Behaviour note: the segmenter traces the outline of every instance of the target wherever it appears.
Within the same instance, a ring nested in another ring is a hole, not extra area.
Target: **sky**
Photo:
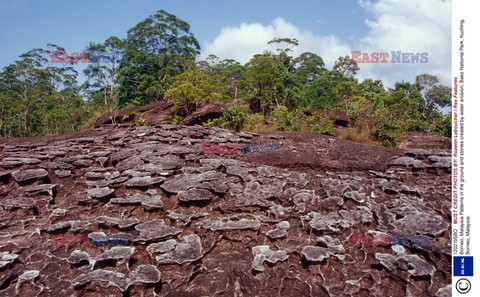
[[[67,53],[82,52],[90,42],[101,43],[111,36],[124,38],[128,29],[161,9],[173,14],[190,24],[191,31],[201,44],[200,60],[213,53],[223,59],[231,58],[245,64],[254,54],[274,49],[266,43],[276,37],[298,38],[299,46],[293,50],[295,55],[308,50],[322,56],[327,68],[331,68],[339,56],[351,55],[351,51],[360,51],[364,53],[400,51],[404,53],[428,53],[428,63],[402,63],[398,64],[388,63],[359,63],[360,70],[357,76],[360,80],[367,78],[382,79],[385,86],[392,86],[397,81],[414,81],[417,74],[430,73],[438,76],[443,84],[451,86],[451,0],[295,0],[241,0],[199,0],[84,0],[80,1],[62,0],[0,0],[0,69],[14,62],[23,53],[35,48],[46,48],[49,42],[65,48]],[[81,73],[84,66],[77,64],[74,68]]]

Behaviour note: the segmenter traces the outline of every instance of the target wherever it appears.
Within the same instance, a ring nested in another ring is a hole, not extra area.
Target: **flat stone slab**
[[[166,179],[162,177],[157,177],[145,176],[143,177],[135,177],[128,180],[124,183],[126,186],[131,187],[144,187],[159,184],[161,183]]]
[[[165,224],[163,219],[158,219],[160,220],[156,220],[140,224],[135,227],[136,230],[140,231],[140,233],[137,237],[132,240],[134,242],[155,240],[162,239],[166,238],[170,236],[174,236],[182,232],[182,229],[170,226]]]
[[[88,189],[87,192],[87,197],[90,198],[104,198],[109,196],[114,193],[114,189],[111,189],[107,187],[102,187],[104,188],[96,188]]]
[[[229,221],[225,222],[221,221],[209,220],[207,219],[202,222],[202,227],[206,229],[209,229],[213,231],[228,230],[243,230],[247,229],[258,230],[260,227],[260,222],[256,220],[241,219],[237,221]]]
[[[18,182],[22,182],[31,180],[40,179],[45,177],[48,176],[48,172],[44,169],[28,169],[26,170],[16,171],[12,173],[13,178]]]
[[[183,202],[204,201],[209,201],[211,200],[213,196],[211,192],[207,190],[194,188],[195,189],[190,189],[186,191],[180,191],[177,196],[178,199]]]
[[[252,252],[254,257],[252,265],[252,269],[258,271],[263,272],[264,268],[263,263],[266,261],[272,264],[274,264],[280,261],[284,261],[288,259],[288,255],[285,250],[272,251],[268,245],[260,245],[252,248]]]
[[[4,207],[6,209],[15,209],[17,208],[28,209],[32,208],[36,206],[36,201],[31,198],[20,197],[16,198],[9,198],[2,200],[0,200],[0,205]]]
[[[171,250],[167,251],[160,255],[156,257],[156,261],[161,264],[179,264],[190,263],[198,260],[203,257],[203,253],[202,249],[201,240],[199,236],[195,234],[184,236],[180,241],[175,244]],[[170,243],[173,245],[173,242]]]

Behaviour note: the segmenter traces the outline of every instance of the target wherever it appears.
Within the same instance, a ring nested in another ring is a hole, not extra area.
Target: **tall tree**
[[[319,56],[313,53],[309,52],[304,52],[294,60],[295,66],[295,73],[299,79],[302,84],[305,85],[312,82],[328,69],[324,67],[325,65],[323,59]]]
[[[117,106],[122,107],[128,105],[141,105],[162,99],[177,75],[185,71],[187,64],[195,59],[200,49],[199,43],[190,31],[190,26],[184,21],[177,17],[162,10],[158,12],[139,23],[128,31],[128,36],[126,42],[125,60],[119,65],[118,80]]]
[[[113,35],[102,44],[91,43],[87,48],[85,52],[88,54],[88,65],[84,71],[84,73],[88,80],[84,87],[89,89],[91,93],[90,95],[95,98],[95,93],[100,93],[104,106],[112,106],[114,102],[115,96],[117,73],[119,64],[125,52],[125,42]]]
[[[423,94],[425,102],[425,113],[429,120],[433,120],[433,118],[437,109],[442,107],[451,106],[451,88],[443,85],[439,85],[439,80],[437,76],[429,74],[421,74],[416,77],[416,83],[419,89]]]
[[[282,83],[282,69],[275,59],[275,58],[271,53],[267,52],[260,55],[255,55],[245,66],[244,83],[245,81],[246,90],[250,96],[253,96],[259,99],[264,113],[265,114],[270,110],[273,104],[280,105],[278,90]]]
[[[346,77],[353,79],[356,74],[360,69],[355,61],[353,61],[348,55],[343,57],[339,57],[335,62],[333,69],[338,71],[341,73]]]
[[[209,75],[204,73],[197,67],[193,67],[193,69],[187,71],[177,76],[172,86],[168,91],[165,96],[168,101],[175,103],[177,109],[182,105],[184,105],[188,115],[201,104],[216,101],[220,101],[225,97],[221,94],[225,93],[223,89],[224,86],[218,75]]]

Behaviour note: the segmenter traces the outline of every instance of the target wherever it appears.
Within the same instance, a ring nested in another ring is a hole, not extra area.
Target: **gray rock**
[[[161,275],[159,270],[153,265],[139,265],[134,271],[130,273],[130,277],[133,282],[138,282],[150,284],[154,284],[159,282],[161,278]]]
[[[62,178],[69,177],[71,175],[71,171],[69,170],[57,170],[54,172],[58,177]]]
[[[36,201],[31,198],[20,197],[16,198],[9,198],[2,200],[0,200],[0,205],[2,206],[6,209],[18,209],[16,208],[28,209],[32,208],[36,206]]]
[[[67,259],[68,262],[72,264],[78,264],[82,262],[82,261],[86,261],[90,262],[91,258],[89,254],[87,252],[79,250],[74,250]]]
[[[194,188],[186,191],[180,191],[177,196],[177,198],[181,201],[185,202],[198,201],[210,201],[212,198],[212,194],[210,191],[203,189],[198,189]]]
[[[38,194],[45,193],[51,196],[53,196],[56,185],[54,184],[41,184],[43,185],[31,186],[27,187],[26,190],[27,192],[32,193],[36,193]]]
[[[419,160],[417,160],[411,157],[399,157],[392,160],[388,163],[389,166],[396,165],[407,167],[412,167],[418,169],[425,168],[427,165],[423,162]]]
[[[405,270],[413,276],[428,276],[433,277],[433,274],[436,270],[434,266],[426,262],[416,255],[411,255],[401,254],[396,256],[389,254],[376,253],[375,258],[379,260],[381,265],[390,271],[391,271],[397,267],[402,270]]]
[[[177,244],[177,242],[175,239],[171,239],[164,242],[155,243],[151,244],[147,247],[147,252],[152,256],[159,253],[165,253],[174,250]]]
[[[181,241],[176,244],[174,249],[164,253],[156,257],[156,261],[161,264],[172,264],[174,263],[179,264],[190,263],[198,260],[203,257],[203,253],[202,249],[201,240],[199,236],[195,234],[191,234],[183,237]]]
[[[104,188],[96,188],[88,189],[87,192],[87,197],[90,198],[105,198],[109,196],[114,193],[114,189],[111,189],[107,187],[102,187]]]
[[[46,170],[42,169],[28,169],[26,170],[16,171],[12,173],[13,178],[18,182],[22,182],[31,180],[40,179],[45,177],[49,174]]]
[[[72,164],[77,167],[88,167],[92,165],[93,161],[94,160],[86,159],[78,159],[80,160],[75,160]]]
[[[122,292],[126,291],[130,285],[130,280],[126,278],[124,274],[107,270],[103,270],[97,269],[81,275],[75,278],[72,282],[72,286],[76,287],[84,285],[89,283],[93,281],[98,281],[103,282],[107,284],[107,286],[113,286],[118,288]]]
[[[263,272],[264,268],[263,264],[265,260],[266,261],[272,264],[274,264],[280,261],[284,261],[288,259],[288,255],[285,250],[272,251],[268,245],[260,245],[252,248],[252,252],[254,257],[252,265],[252,269],[258,271]]]
[[[166,178],[160,177],[155,177],[153,178],[149,176],[146,176],[142,177],[135,177],[126,181],[124,184],[129,187],[142,187],[154,185],[162,183],[165,179]]]
[[[97,217],[97,222],[106,226],[111,227],[117,228],[120,230],[124,230],[132,227],[140,223],[140,221],[136,219],[122,219],[105,216],[101,216]]]
[[[226,230],[243,230],[247,229],[258,230],[260,227],[260,222],[256,220],[253,220],[241,219],[238,221],[229,221],[225,222],[221,221],[209,220],[207,219],[202,222],[202,227],[206,229],[209,229],[213,231]]]
[[[271,230],[266,233],[266,236],[272,239],[276,239],[283,238],[287,236],[290,225],[288,222],[289,221],[283,221],[277,224],[275,229]]]
[[[19,256],[19,255],[6,252],[0,252],[0,269],[2,269],[7,266],[13,263]]]
[[[94,259],[98,261],[111,260],[124,260],[128,259],[132,256],[135,251],[135,247],[121,246],[114,246],[102,254],[101,254]]]
[[[164,224],[164,220],[160,219],[161,220],[156,220],[140,224],[135,227],[136,230],[140,231],[140,234],[136,238],[131,241],[135,242],[144,241],[157,240],[166,238],[170,236],[174,236],[182,232],[182,229],[170,226]]]
[[[435,297],[451,297],[452,295],[452,285],[450,284],[446,286],[438,289],[435,295]]]
[[[18,283],[27,282],[33,282],[37,279],[40,274],[40,271],[36,270],[26,270],[28,271],[24,271],[19,277]]]

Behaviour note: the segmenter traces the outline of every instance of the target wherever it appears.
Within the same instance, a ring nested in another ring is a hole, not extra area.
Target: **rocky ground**
[[[315,134],[278,132],[273,134],[238,133],[213,128],[160,125],[153,127],[105,127],[62,136],[22,139],[0,139],[0,296],[9,296],[337,296],[451,296],[450,212],[451,170],[449,140],[429,135],[411,134],[400,148],[394,149],[362,144]],[[216,143],[239,143],[243,141],[280,144],[278,155],[244,155],[222,156],[201,154],[201,141]],[[129,234],[128,246],[52,246],[52,235],[62,235]],[[387,236],[396,234],[428,236],[429,246],[352,246],[351,237],[354,233]]]

